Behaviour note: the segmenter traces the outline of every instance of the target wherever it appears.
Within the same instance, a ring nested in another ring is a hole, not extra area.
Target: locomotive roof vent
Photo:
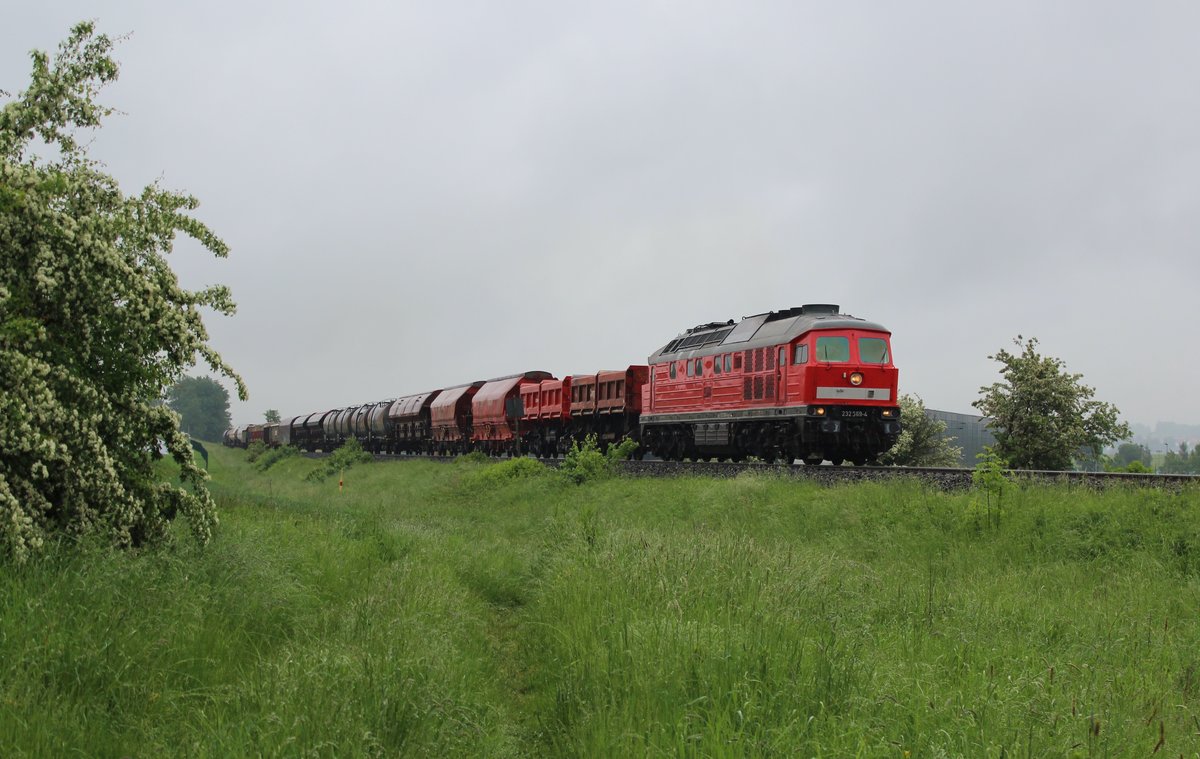
[[[791,318],[802,315],[836,315],[840,313],[840,305],[832,304],[807,304],[778,311],[772,311],[765,314],[758,314],[753,317],[743,317],[749,319],[759,316],[763,316],[765,322],[773,322]]]
[[[805,304],[800,308],[800,313],[805,314],[836,314],[840,313],[840,306],[835,304]]]
[[[716,321],[704,324],[698,325],[692,328],[686,330],[686,334],[691,334],[697,332],[716,329],[727,326],[732,326],[734,322],[731,318],[729,321],[723,322]]]
[[[769,312],[766,316],[766,321],[769,322],[795,317],[804,313],[805,307],[794,307],[778,311]]]

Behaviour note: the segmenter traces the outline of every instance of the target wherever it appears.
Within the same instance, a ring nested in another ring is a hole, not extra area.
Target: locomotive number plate
[[[866,418],[869,414],[867,410],[857,409],[844,409],[842,412],[842,418]]]

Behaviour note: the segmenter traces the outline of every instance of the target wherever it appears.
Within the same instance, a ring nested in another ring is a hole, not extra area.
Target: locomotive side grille
[[[754,352],[755,353],[754,360],[754,371],[758,372],[763,370],[763,365],[764,361],[763,356],[763,349],[759,349]]]
[[[762,376],[757,376],[752,379],[754,379],[753,396],[755,400],[759,400],[763,398],[764,383]]]
[[[765,394],[765,398],[772,399],[775,395],[775,379],[773,375],[766,375]]]
[[[774,349],[763,349],[765,353],[766,367],[764,367],[768,370],[774,369],[775,360],[775,356]]]
[[[751,400],[752,396],[752,377],[745,377],[743,387],[743,400]]]
[[[744,356],[744,360],[745,372],[753,371],[754,351],[751,349],[746,349]]]

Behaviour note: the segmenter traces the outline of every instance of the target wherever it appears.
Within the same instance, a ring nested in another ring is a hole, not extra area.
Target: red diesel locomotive
[[[769,462],[779,458],[802,459],[809,464],[871,461],[893,446],[900,432],[896,366],[891,362],[890,333],[884,326],[841,313],[836,305],[814,304],[747,317],[740,322],[705,323],[682,333],[650,357],[651,372],[641,416],[641,441],[645,449],[670,459],[725,457],[737,460],[752,455]]]
[[[547,372],[532,371],[379,402],[294,417],[276,424],[251,425],[226,433],[226,445],[245,445],[259,439],[269,445],[295,445],[306,450],[331,450],[352,437],[374,452],[455,454],[477,449],[494,455],[530,452],[546,456],[566,452],[572,442],[593,434],[603,446],[628,438],[641,441],[640,455],[652,454],[668,459],[744,458],[753,455],[766,461],[802,459],[809,464],[871,461],[894,445],[900,431],[896,368],[891,359],[890,332],[880,325],[840,313],[837,305],[814,304],[727,321],[704,324],[685,331],[649,357],[649,365],[556,379]]]

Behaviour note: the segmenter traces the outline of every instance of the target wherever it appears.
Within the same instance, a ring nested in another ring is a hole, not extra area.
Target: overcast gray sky
[[[1133,422],[1200,422],[1197,286],[1200,279],[1200,5],[1194,2],[671,2],[183,3],[71,1],[9,4],[0,27],[0,90],[25,89],[31,49],[53,50],[76,21],[93,17],[103,33],[133,35],[116,48],[122,76],[101,98],[121,111],[95,137],[92,150],[131,193],[155,179],[200,198],[199,216],[232,246],[224,262],[181,244],[171,259],[186,285],[231,285],[240,312],[208,320],[213,343],[250,384],[251,401],[233,405],[235,423],[257,422],[268,407],[293,415],[531,369],[562,375],[637,363],[687,326],[813,302],[829,302],[891,328],[902,392],[919,393],[930,408],[970,413],[980,387],[999,378],[989,354],[1031,334]]]

